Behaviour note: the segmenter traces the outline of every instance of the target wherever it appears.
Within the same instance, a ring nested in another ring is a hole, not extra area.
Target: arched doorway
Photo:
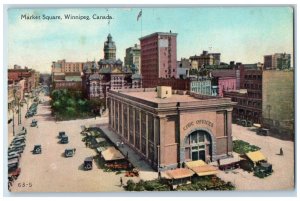
[[[185,146],[184,144],[185,150],[185,161],[189,161],[202,160],[208,162],[212,161],[212,140],[210,135],[207,131],[201,130],[196,130],[187,136],[185,140]]]

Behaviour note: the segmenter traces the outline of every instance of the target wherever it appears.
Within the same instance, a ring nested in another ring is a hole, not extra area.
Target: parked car
[[[12,121],[12,119],[9,119],[8,122],[9,125]]]
[[[66,135],[64,131],[60,131],[58,137],[59,138],[60,138],[65,135]]]
[[[42,150],[41,147],[41,145],[34,145],[33,154],[41,154]]]
[[[37,120],[33,119],[30,126],[32,127],[36,127],[37,125],[38,120],[37,122]]]
[[[269,134],[269,129],[264,128],[260,128],[257,130],[257,134],[260,135],[268,136]]]
[[[73,156],[75,153],[76,149],[65,149],[65,157],[73,157]]]
[[[63,135],[60,139],[60,143],[62,144],[66,144],[70,141],[68,141],[68,136],[67,135]]]
[[[93,158],[91,157],[87,157],[84,161],[84,170],[91,170],[93,166]]]

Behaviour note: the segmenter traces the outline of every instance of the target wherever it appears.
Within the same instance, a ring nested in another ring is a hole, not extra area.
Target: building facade
[[[16,83],[20,81],[21,80],[25,80],[24,92],[26,93],[30,93],[35,87],[38,80],[36,80],[35,74],[35,70],[27,68],[28,67],[21,68],[16,65],[14,65],[18,67],[14,69],[8,69],[8,81],[12,83]]]
[[[197,56],[198,55],[191,56],[190,59],[192,62],[195,61],[197,62],[193,65],[197,64],[199,66],[197,66],[198,68],[203,66],[204,65],[219,65],[220,63],[220,61],[221,53],[208,53],[208,51],[203,51],[201,55]]]
[[[212,91],[211,78],[207,78],[203,77],[205,78],[195,79],[190,79],[190,88],[191,92],[197,93],[205,95],[212,95]]]
[[[291,67],[291,56],[290,54],[282,53],[276,53],[272,55],[265,55],[264,58],[264,69],[267,70],[271,70],[280,69],[278,70],[290,69]]]
[[[237,89],[237,86],[239,82],[239,80],[237,76],[239,74],[239,70],[233,69],[223,70],[219,69],[217,70],[213,70],[211,71],[212,79],[212,95],[217,96],[223,97],[224,95],[224,91],[235,90]]]
[[[133,47],[130,47],[126,49],[126,57],[125,55],[124,61],[125,67],[130,68],[135,68],[136,73],[138,73],[138,75],[141,71],[141,54],[140,56],[141,50],[140,45],[135,44]]]
[[[228,157],[232,154],[232,147],[231,112],[234,104],[230,99],[217,97],[207,96],[184,91],[176,90],[172,92],[170,89],[160,90],[145,88],[144,89],[112,90],[108,91],[109,117],[109,124],[111,129],[115,132],[143,158],[155,169],[159,171],[183,166],[185,162],[199,160],[209,162]],[[167,96],[158,95],[157,91],[168,93]]]
[[[62,73],[67,72],[69,73],[80,72],[78,73],[82,72],[83,68],[84,62],[66,62],[66,60],[64,59],[62,60],[54,61],[52,62],[51,71],[53,73],[58,72]]]
[[[143,77],[143,87],[147,88],[157,86],[153,82],[159,78],[176,78],[177,74],[176,62],[177,62],[177,33],[169,33],[157,32],[140,38],[141,50],[141,73]]]
[[[104,58],[100,59],[98,63],[94,62],[89,62],[85,63],[83,70],[82,77],[82,90],[86,98],[91,99],[106,99],[106,94],[109,89],[117,89],[140,88],[142,85],[142,77],[135,72],[133,73],[129,67],[124,67],[123,63],[120,59],[116,59],[116,45],[112,38],[111,34],[109,34],[106,41],[104,43]]]
[[[262,93],[262,121],[263,127],[269,128],[275,132],[278,133],[284,137],[293,138],[294,136],[295,107],[294,96],[294,71],[263,71],[263,75],[262,86],[263,86]]]
[[[243,66],[241,66],[240,76],[241,84],[240,89],[244,90],[235,91],[233,90],[225,91],[224,94],[225,97],[230,97],[233,101],[238,103],[234,106],[233,115],[233,120],[239,119],[243,119],[251,121],[254,123],[262,123],[262,70],[255,68],[246,68]]]

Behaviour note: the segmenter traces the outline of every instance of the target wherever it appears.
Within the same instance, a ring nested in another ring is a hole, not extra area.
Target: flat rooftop
[[[196,98],[189,95],[186,95],[172,94],[172,96],[167,98],[158,98],[157,96],[157,92],[153,91],[154,92],[120,92],[123,94],[129,95],[129,96],[137,98],[151,102],[158,103],[163,103],[182,102],[194,102],[199,101],[199,98]]]
[[[230,100],[232,98],[227,98],[198,94],[193,92],[178,90],[172,90],[172,96],[164,98],[159,98],[157,93],[154,88],[140,88],[138,89],[129,89],[111,90],[108,92],[108,96],[114,97],[125,100],[127,99],[133,101],[134,101],[138,104],[144,104],[156,108],[173,107],[177,107],[179,102],[179,107],[188,107],[195,106],[199,107],[218,106],[231,106],[236,104]]]

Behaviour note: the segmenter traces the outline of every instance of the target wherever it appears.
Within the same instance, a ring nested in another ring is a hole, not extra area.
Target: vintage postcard
[[[242,191],[295,190],[295,142],[294,43],[294,20],[295,10],[293,6],[241,6],[177,7],[171,5],[167,7],[90,7],[83,8],[7,7],[7,38],[8,43],[7,74],[7,134],[5,159],[7,164],[7,188],[9,193],[30,192],[111,192],[134,191]]]

